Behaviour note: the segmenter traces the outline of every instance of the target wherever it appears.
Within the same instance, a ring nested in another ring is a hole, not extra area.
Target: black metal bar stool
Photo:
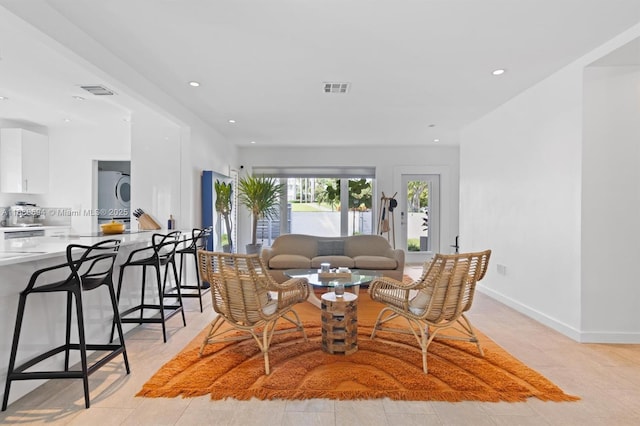
[[[184,246],[176,251],[179,256],[179,278],[180,276],[179,286],[181,290],[187,290],[182,292],[182,298],[199,298],[200,310],[203,313],[202,295],[206,293],[210,288],[210,284],[201,281],[197,256],[197,250],[205,248],[207,239],[212,232],[212,228],[193,228],[191,237],[184,240]],[[184,256],[193,256],[195,269],[195,284],[187,284],[187,268],[183,266]],[[184,276],[183,274],[184,267]]]
[[[66,251],[67,263],[41,269],[33,273],[26,288],[20,293],[18,308],[2,407],[2,411],[6,411],[11,383],[17,380],[46,379],[83,379],[86,409],[90,407],[90,401],[88,376],[122,353],[127,375],[130,371],[121,325],[118,316],[118,311],[112,276],[114,264],[120,244],[120,240],[106,240],[91,246],[73,244],[68,246]],[[15,367],[22,325],[24,317],[27,298],[30,294],[61,292],[67,292],[66,315],[66,342],[62,345],[36,356]],[[113,325],[118,331],[119,342],[114,344],[90,344],[86,342],[82,297],[82,292],[96,289],[102,286],[107,287],[114,316]],[[42,361],[63,352],[65,353],[64,371],[31,371],[30,369]],[[72,300],[75,296],[78,343],[71,343]],[[71,349],[79,351],[81,360],[81,370],[69,370]],[[108,352],[89,366],[87,360],[87,350]],[[47,281],[47,277],[52,280],[54,274],[64,273],[64,269],[69,269],[69,274],[66,279],[55,281]]]
[[[179,279],[175,262],[175,253],[180,240],[181,231],[173,231],[167,234],[153,234],[151,246],[132,251],[125,262],[121,265],[117,290],[117,300],[119,305],[125,269],[132,266],[142,266],[142,287],[140,304],[120,312],[119,316],[122,323],[158,323],[162,324],[163,339],[166,344],[166,321],[178,313],[182,314],[183,325],[187,326],[184,312],[181,292],[178,284]],[[154,268],[158,294],[158,303],[150,303],[145,301],[146,274],[148,266]],[[177,289],[175,295],[166,291],[169,268],[173,269],[173,274]],[[177,304],[164,304],[164,298],[177,298]],[[151,316],[144,317],[144,310],[159,311]],[[139,316],[128,316],[139,310]],[[164,268],[164,276],[162,279],[161,268]],[[112,339],[114,332],[112,327]]]

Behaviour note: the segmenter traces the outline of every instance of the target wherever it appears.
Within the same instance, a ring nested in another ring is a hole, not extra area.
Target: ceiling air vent
[[[103,86],[99,85],[88,85],[84,86],[81,86],[81,88],[93,94],[99,96],[112,95],[116,94],[113,91]]]
[[[324,84],[323,82],[324,92],[327,93],[331,93],[344,94],[348,91],[350,83],[329,82],[325,82]]]

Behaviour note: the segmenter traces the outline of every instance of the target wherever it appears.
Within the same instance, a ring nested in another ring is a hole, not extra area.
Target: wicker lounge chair
[[[200,272],[202,280],[211,284],[211,291],[213,308],[219,315],[212,321],[209,332],[202,343],[200,353],[201,357],[206,344],[251,338],[255,340],[264,356],[265,372],[268,376],[270,372],[268,352],[274,333],[300,331],[306,341],[306,334],[299,317],[293,308],[295,304],[305,301],[309,294],[306,278],[290,279],[281,284],[276,283],[266,271],[264,264],[257,254],[248,255],[213,252],[198,250]],[[281,318],[293,323],[296,327],[275,332],[276,322]],[[247,332],[249,336],[230,335],[227,333],[239,330]],[[222,327],[226,323],[232,327]]]
[[[482,357],[484,355],[471,324],[464,313],[469,310],[472,304],[476,283],[483,278],[486,272],[491,250],[481,252],[446,255],[438,254],[425,266],[422,276],[408,285],[393,279],[383,277],[375,280],[371,283],[368,291],[372,299],[387,305],[379,313],[371,336],[374,340],[377,330],[413,334],[422,350],[423,370],[427,374],[427,348],[440,331],[453,327],[462,334],[456,335],[439,335],[439,337],[475,342]],[[399,317],[405,318],[409,329],[391,328],[387,322]]]

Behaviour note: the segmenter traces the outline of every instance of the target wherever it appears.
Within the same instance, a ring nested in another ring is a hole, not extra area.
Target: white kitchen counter
[[[57,236],[46,237],[20,238],[0,241],[0,266],[40,260],[65,255],[66,251],[66,247],[70,244],[92,245],[100,241],[107,239],[116,239],[121,240],[121,246],[143,243],[149,244],[151,241],[151,237],[154,232],[166,232],[160,230],[158,231],[147,231],[128,234],[120,234],[96,237],[97,236],[83,236],[78,233],[64,234]],[[30,229],[40,228],[38,227],[31,227]]]
[[[41,226],[16,226],[12,227],[4,226],[0,226],[0,232],[12,231],[29,230],[42,230],[55,229],[70,228],[70,226],[52,225],[43,225]]]
[[[0,321],[3,325],[0,329],[0,386],[4,385],[8,366],[14,326],[16,318],[19,293],[25,288],[32,273],[37,270],[66,262],[66,249],[69,244],[91,245],[103,240],[113,238],[122,240],[114,270],[114,288],[118,283],[119,265],[123,263],[132,250],[150,246],[153,233],[167,233],[166,229],[136,233],[102,236],[89,236],[69,235],[13,239],[0,241],[0,269]],[[64,342],[66,317],[66,293],[49,293],[45,294],[33,294],[28,297],[18,353],[17,365],[28,358],[58,346]],[[106,287],[82,293],[87,341],[95,343],[108,343],[113,319],[113,314]],[[126,268],[119,306],[120,312],[140,303],[141,291],[141,268]],[[9,402],[14,401],[42,384],[43,380],[14,381],[11,389]],[[158,294],[153,278],[154,274],[148,274],[149,283],[146,288],[145,301],[157,300]],[[37,369],[58,369],[62,358],[53,358],[38,365]],[[125,332],[135,328],[138,324],[122,324]],[[77,341],[77,328],[73,320],[72,339]],[[61,278],[68,276],[69,270],[61,271]],[[75,353],[72,362],[78,362],[79,356]],[[111,362],[122,362],[120,357]],[[158,332],[158,340],[163,338]],[[187,267],[193,263],[188,261]]]

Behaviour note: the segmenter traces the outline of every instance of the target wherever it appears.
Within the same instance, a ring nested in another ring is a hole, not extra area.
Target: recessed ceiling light
[[[495,76],[496,76],[504,74],[506,70],[504,69],[496,69],[491,73]]]
[[[232,119],[229,119],[228,122],[232,124],[236,123],[236,120]]]
[[[63,121],[65,122],[69,122],[72,120],[68,118],[64,118]]]
[[[193,87],[197,87],[200,86],[200,83],[196,81],[191,81],[190,80],[189,85]]]
[[[80,96],[73,96],[73,99],[81,101],[84,101],[85,99],[84,97]]]
[[[435,142],[439,142],[440,140],[436,138],[437,139],[432,140]]]
[[[249,143],[253,144],[256,144],[256,141],[252,141]]]

